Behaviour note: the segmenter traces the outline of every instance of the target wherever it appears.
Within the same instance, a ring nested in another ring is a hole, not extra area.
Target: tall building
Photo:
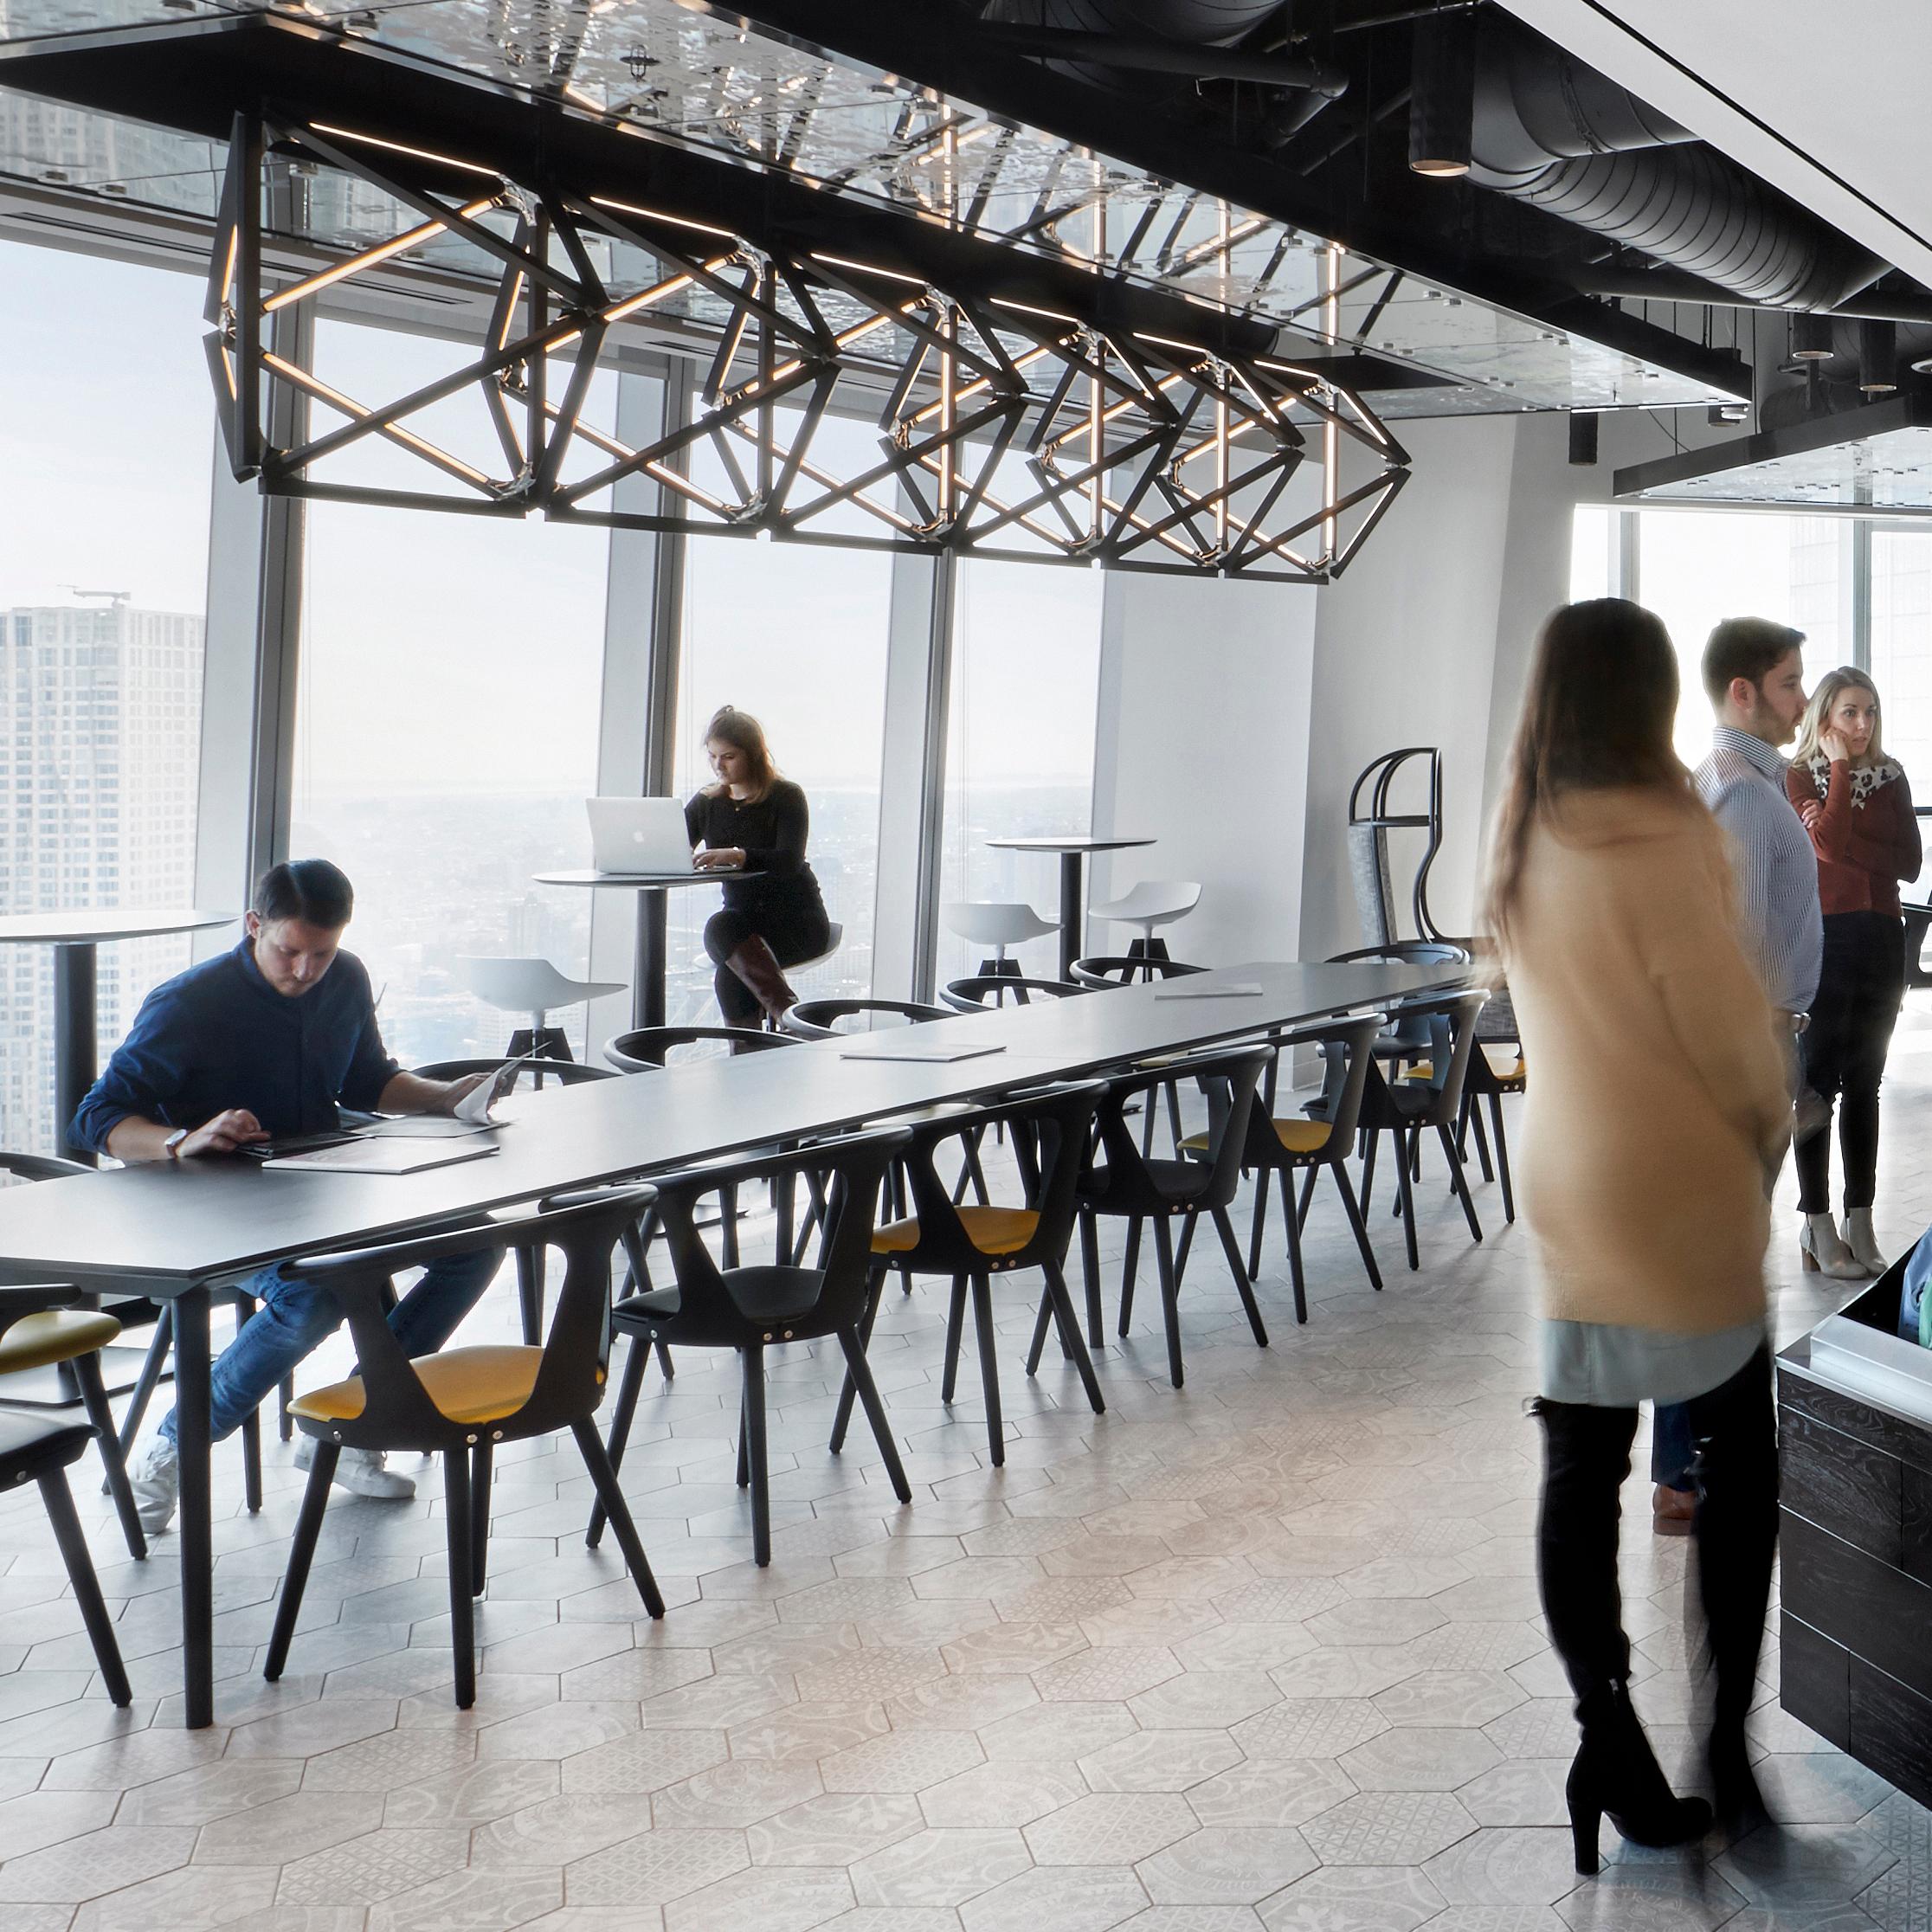
[[[0,909],[13,913],[90,906],[187,906],[193,892],[204,621],[199,615],[136,609],[117,593],[107,602],[0,609]],[[0,1144],[43,1152],[55,1146],[53,1084],[53,964],[50,949],[17,946],[0,950]],[[101,949],[97,999],[102,1045],[119,1039],[149,987],[187,962],[186,941],[161,937]]]

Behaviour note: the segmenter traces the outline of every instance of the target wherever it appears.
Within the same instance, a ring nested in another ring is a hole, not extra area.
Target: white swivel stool
[[[1169,956],[1165,941],[1156,936],[1156,928],[1174,923],[1195,909],[1203,889],[1197,881],[1143,881],[1134,886],[1122,898],[1091,907],[1090,917],[1138,927],[1141,934],[1127,946],[1125,957],[1165,960]]]
[[[828,922],[828,943],[819,954],[783,966],[783,971],[788,975],[807,971],[834,957],[842,945],[843,928],[840,922]]]
[[[993,948],[991,955],[980,962],[976,976],[1021,976],[1020,963],[1008,959],[1007,948],[1058,931],[1056,923],[1042,918],[1029,904],[1004,902],[950,902],[942,908],[942,916],[949,930],[974,944]]]
[[[546,1025],[548,1013],[627,990],[623,982],[578,981],[563,975],[547,958],[471,956],[458,961],[472,991],[486,1004],[528,1016],[529,1025],[512,1033],[506,1054],[510,1057],[531,1053],[568,1060],[572,1059],[564,1030]]]

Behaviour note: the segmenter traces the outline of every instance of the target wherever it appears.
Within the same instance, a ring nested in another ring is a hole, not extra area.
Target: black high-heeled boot
[[[1691,1843],[1703,1837],[1712,1826],[1712,1808],[1702,1799],[1679,1799],[1673,1793],[1657,1762],[1623,1681],[1613,1681],[1592,1690],[1575,1706],[1583,1739],[1565,1786],[1578,1874],[1593,1877],[1600,1869],[1598,1839],[1601,1817],[1607,1815],[1623,1839],[1649,1848],[1664,1848]]]

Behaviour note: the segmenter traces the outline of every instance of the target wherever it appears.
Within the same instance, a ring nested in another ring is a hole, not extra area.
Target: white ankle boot
[[[1802,1270],[1806,1272],[1820,1272],[1830,1278],[1848,1280],[1865,1278],[1865,1268],[1840,1238],[1829,1212],[1805,1214],[1800,1239]]]
[[[1843,1227],[1843,1238],[1853,1257],[1869,1275],[1877,1276],[1884,1273],[1890,1264],[1877,1248],[1873,1230],[1871,1208],[1848,1211]]]

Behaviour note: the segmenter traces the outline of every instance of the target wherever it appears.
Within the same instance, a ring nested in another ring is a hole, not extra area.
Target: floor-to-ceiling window
[[[705,724],[726,703],[759,718],[778,769],[805,789],[811,816],[808,858],[821,884],[829,918],[843,928],[836,955],[815,969],[790,976],[802,996],[864,996],[870,994],[892,557],[886,551],[697,535],[686,543],[675,763],[677,793],[685,797],[712,781],[705,758]],[[670,895],[667,1016],[671,1021],[717,1021],[712,967],[702,949],[702,926],[720,905],[718,889],[704,886]],[[831,417],[821,422],[812,447],[828,469],[846,473],[875,460],[876,426]],[[846,512],[836,527],[855,533],[865,525],[862,512]],[[701,461],[693,467],[701,481],[720,486]]]
[[[597,529],[325,502],[309,506],[291,851],[334,859],[355,884],[357,907],[348,943],[369,964],[387,1044],[407,1064],[500,1052],[522,1016],[485,1007],[471,991],[467,960],[478,956],[544,956],[571,977],[586,976],[592,899],[588,892],[536,885],[536,873],[589,864],[585,798],[595,792],[609,536]],[[448,347],[386,332],[325,325],[318,358],[329,381],[357,396],[399,395],[449,365]],[[377,447],[358,453],[355,480],[421,490],[441,482],[405,454]],[[424,434],[458,449],[461,427],[424,414]],[[555,1015],[580,1053],[586,1047],[584,1008]]]
[[[1881,695],[1884,749],[1903,765],[1918,803],[1932,805],[1932,537],[1919,531],[1877,528],[1870,536],[1870,670]]]
[[[985,842],[994,837],[1082,835],[1090,829],[1104,576],[1098,571],[1045,564],[963,561],[957,568],[947,740],[945,803],[939,886],[941,909],[964,900],[1029,903],[1046,920],[1057,918],[1058,866],[1053,858],[994,849]],[[962,939],[942,916],[937,954],[939,982],[975,970],[987,950]],[[1011,952],[1028,975],[1057,976],[1057,939],[1048,935]]]
[[[185,907],[192,902],[212,427],[198,278],[51,250],[0,243],[0,343],[5,343],[7,458],[0,475],[0,911],[20,914],[88,906]],[[42,1152],[54,1148],[52,956],[47,948],[0,947],[0,1144]],[[102,1052],[118,1041],[149,988],[188,963],[188,942],[162,937],[102,950],[97,1013]]]

